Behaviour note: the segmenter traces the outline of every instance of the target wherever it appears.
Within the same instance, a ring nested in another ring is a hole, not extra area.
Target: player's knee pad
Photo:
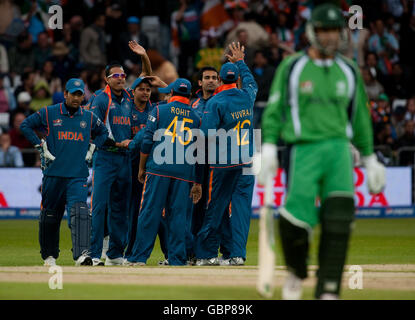
[[[76,202],[70,209],[71,231],[72,242],[73,248],[73,255],[75,259],[81,255],[84,250],[89,250],[90,244],[91,220],[91,213],[88,206],[85,202]]]
[[[339,294],[342,274],[346,256],[351,227],[354,215],[354,199],[351,197],[341,197],[337,196],[326,199],[321,208],[321,233],[319,249],[319,269],[317,273],[318,279],[316,294],[316,298],[319,298],[322,293],[330,293]]]
[[[288,220],[281,215],[279,217],[279,231],[283,250],[288,270],[294,273],[298,278],[305,279],[307,276],[307,262],[309,247],[309,235],[308,230],[293,224]]]

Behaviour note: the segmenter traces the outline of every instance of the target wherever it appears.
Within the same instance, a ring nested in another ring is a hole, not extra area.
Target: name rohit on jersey
[[[232,117],[234,120],[237,119],[249,116],[251,115],[251,113],[249,109],[245,109],[237,112],[231,112]]]
[[[187,117],[191,116],[190,115],[190,110],[183,109],[178,107],[171,107],[170,111],[172,114],[179,115]]]
[[[63,131],[59,131],[58,134],[58,140],[62,140],[85,141],[81,132]]]

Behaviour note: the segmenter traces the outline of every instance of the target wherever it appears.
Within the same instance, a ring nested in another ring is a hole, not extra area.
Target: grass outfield
[[[353,230],[347,264],[415,264],[415,219],[357,219]],[[39,249],[38,238],[38,220],[0,220],[0,266],[27,266],[42,265]],[[71,246],[70,231],[65,220],[61,223],[60,254],[58,261],[59,265],[73,265]],[[258,247],[258,219],[252,219],[247,248],[247,260],[246,265],[257,265]],[[310,253],[310,265],[317,265],[317,249],[318,245],[319,229],[315,228]],[[153,253],[148,261],[148,265],[156,265],[158,261],[162,259],[162,254],[157,240]],[[277,234],[277,246],[276,265],[283,265],[279,239]],[[278,234],[277,220],[274,228]]]
[[[127,269],[107,267],[103,268],[73,268],[74,263],[72,259],[70,233],[65,220],[61,224],[61,254],[57,263],[64,267],[64,290],[49,290],[48,281],[50,275],[46,267],[35,267],[43,264],[39,254],[38,233],[38,222],[34,220],[0,220],[0,299],[116,299],[127,300],[131,299],[148,300],[261,300],[255,289],[257,257],[258,220],[252,220],[247,249],[247,267],[214,267],[209,270],[204,267],[186,267],[182,268],[162,267],[154,267],[162,257],[158,242],[148,262],[148,267]],[[385,299],[415,300],[415,219],[358,219],[355,224],[347,261],[347,265],[365,265],[364,282],[364,290],[351,290],[347,288],[348,275],[346,270],[343,281],[342,298],[352,300]],[[277,265],[275,299],[280,299],[280,288],[284,278],[284,272],[279,239],[277,234]],[[314,232],[309,264],[315,266],[319,232],[318,227]],[[305,284],[304,299],[313,299],[315,278],[313,273]],[[158,279],[170,276],[171,281],[168,286],[162,281],[149,282],[151,277]],[[223,280],[235,276],[235,280],[229,279],[229,284]],[[207,285],[200,284],[201,278]],[[396,265],[410,265],[405,268]],[[70,277],[79,277],[72,281]]]

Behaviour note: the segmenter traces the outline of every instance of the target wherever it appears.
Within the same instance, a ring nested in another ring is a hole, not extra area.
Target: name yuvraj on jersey
[[[238,119],[243,117],[250,116],[251,114],[250,110],[249,109],[245,109],[237,112],[232,112],[231,114],[233,119]]]

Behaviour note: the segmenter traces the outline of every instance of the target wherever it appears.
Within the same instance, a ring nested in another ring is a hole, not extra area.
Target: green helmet
[[[333,4],[329,3],[325,3],[318,6],[312,11],[311,19],[307,22],[306,29],[306,35],[312,46],[316,47],[319,51],[326,55],[330,55],[336,53],[322,46],[317,37],[316,33],[316,29],[331,29],[336,28],[340,29],[340,42],[336,50],[343,50],[347,45],[348,39],[348,35],[345,26],[345,21],[341,9],[337,6]]]

